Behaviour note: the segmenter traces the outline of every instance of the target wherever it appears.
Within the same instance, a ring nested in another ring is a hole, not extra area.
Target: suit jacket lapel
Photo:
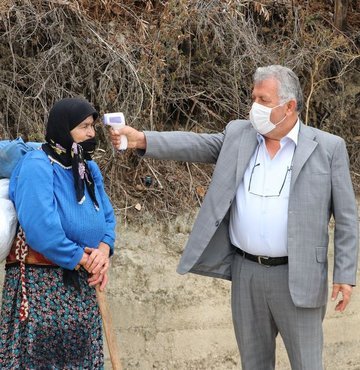
[[[291,191],[297,179],[302,168],[318,144],[314,139],[315,137],[314,132],[307,126],[300,122],[300,127],[297,146],[294,154],[291,181]]]
[[[257,138],[257,134],[250,124],[244,131],[240,133],[240,138],[238,148],[237,162],[236,179],[236,190],[239,185],[242,179],[246,169],[258,143]]]

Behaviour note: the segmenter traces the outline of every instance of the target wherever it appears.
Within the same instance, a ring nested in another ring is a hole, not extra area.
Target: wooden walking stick
[[[114,334],[111,316],[106,300],[106,296],[104,291],[100,291],[99,286],[96,286],[96,294],[99,307],[103,323],[104,330],[107,344],[110,356],[112,367],[113,370],[122,370],[118,348],[116,338]]]

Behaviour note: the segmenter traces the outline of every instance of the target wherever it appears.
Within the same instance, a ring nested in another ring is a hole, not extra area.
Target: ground
[[[184,215],[171,222],[154,223],[149,215],[144,215],[144,223],[140,226],[125,224],[119,217],[117,251],[112,261],[111,278],[107,292],[107,299],[112,314],[113,328],[117,337],[124,369],[139,369],[143,370],[156,369],[187,369],[220,370],[241,368],[235,339],[232,327],[229,296],[230,283],[216,279],[192,275],[179,276],[176,272],[176,266],[193,221],[193,215]],[[324,354],[325,370],[360,370],[360,291],[355,287],[351,303],[346,312],[337,314],[334,310],[335,304],[330,301],[324,323],[325,341]],[[279,337],[277,355],[277,370],[286,370],[290,369],[283,343]],[[106,369],[111,369],[109,357],[106,349]],[[332,259],[332,249],[329,253],[330,266]],[[2,286],[3,271],[0,280]]]

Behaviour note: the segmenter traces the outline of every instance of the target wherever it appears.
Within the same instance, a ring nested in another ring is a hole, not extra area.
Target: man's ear
[[[288,112],[288,113],[292,113],[296,112],[297,104],[295,99],[291,99],[293,100],[288,101],[286,104]]]

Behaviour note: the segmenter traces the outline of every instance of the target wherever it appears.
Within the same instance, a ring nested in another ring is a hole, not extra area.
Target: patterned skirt
[[[65,287],[63,281],[63,269],[56,267],[26,266],[26,282],[27,296],[29,303],[29,318],[23,322],[19,320],[19,314],[21,299],[20,266],[7,266],[3,292],[0,322],[0,369],[53,369],[104,369],[102,330],[102,322],[96,299],[95,289],[87,284],[88,273],[80,269],[80,290],[70,287]]]

